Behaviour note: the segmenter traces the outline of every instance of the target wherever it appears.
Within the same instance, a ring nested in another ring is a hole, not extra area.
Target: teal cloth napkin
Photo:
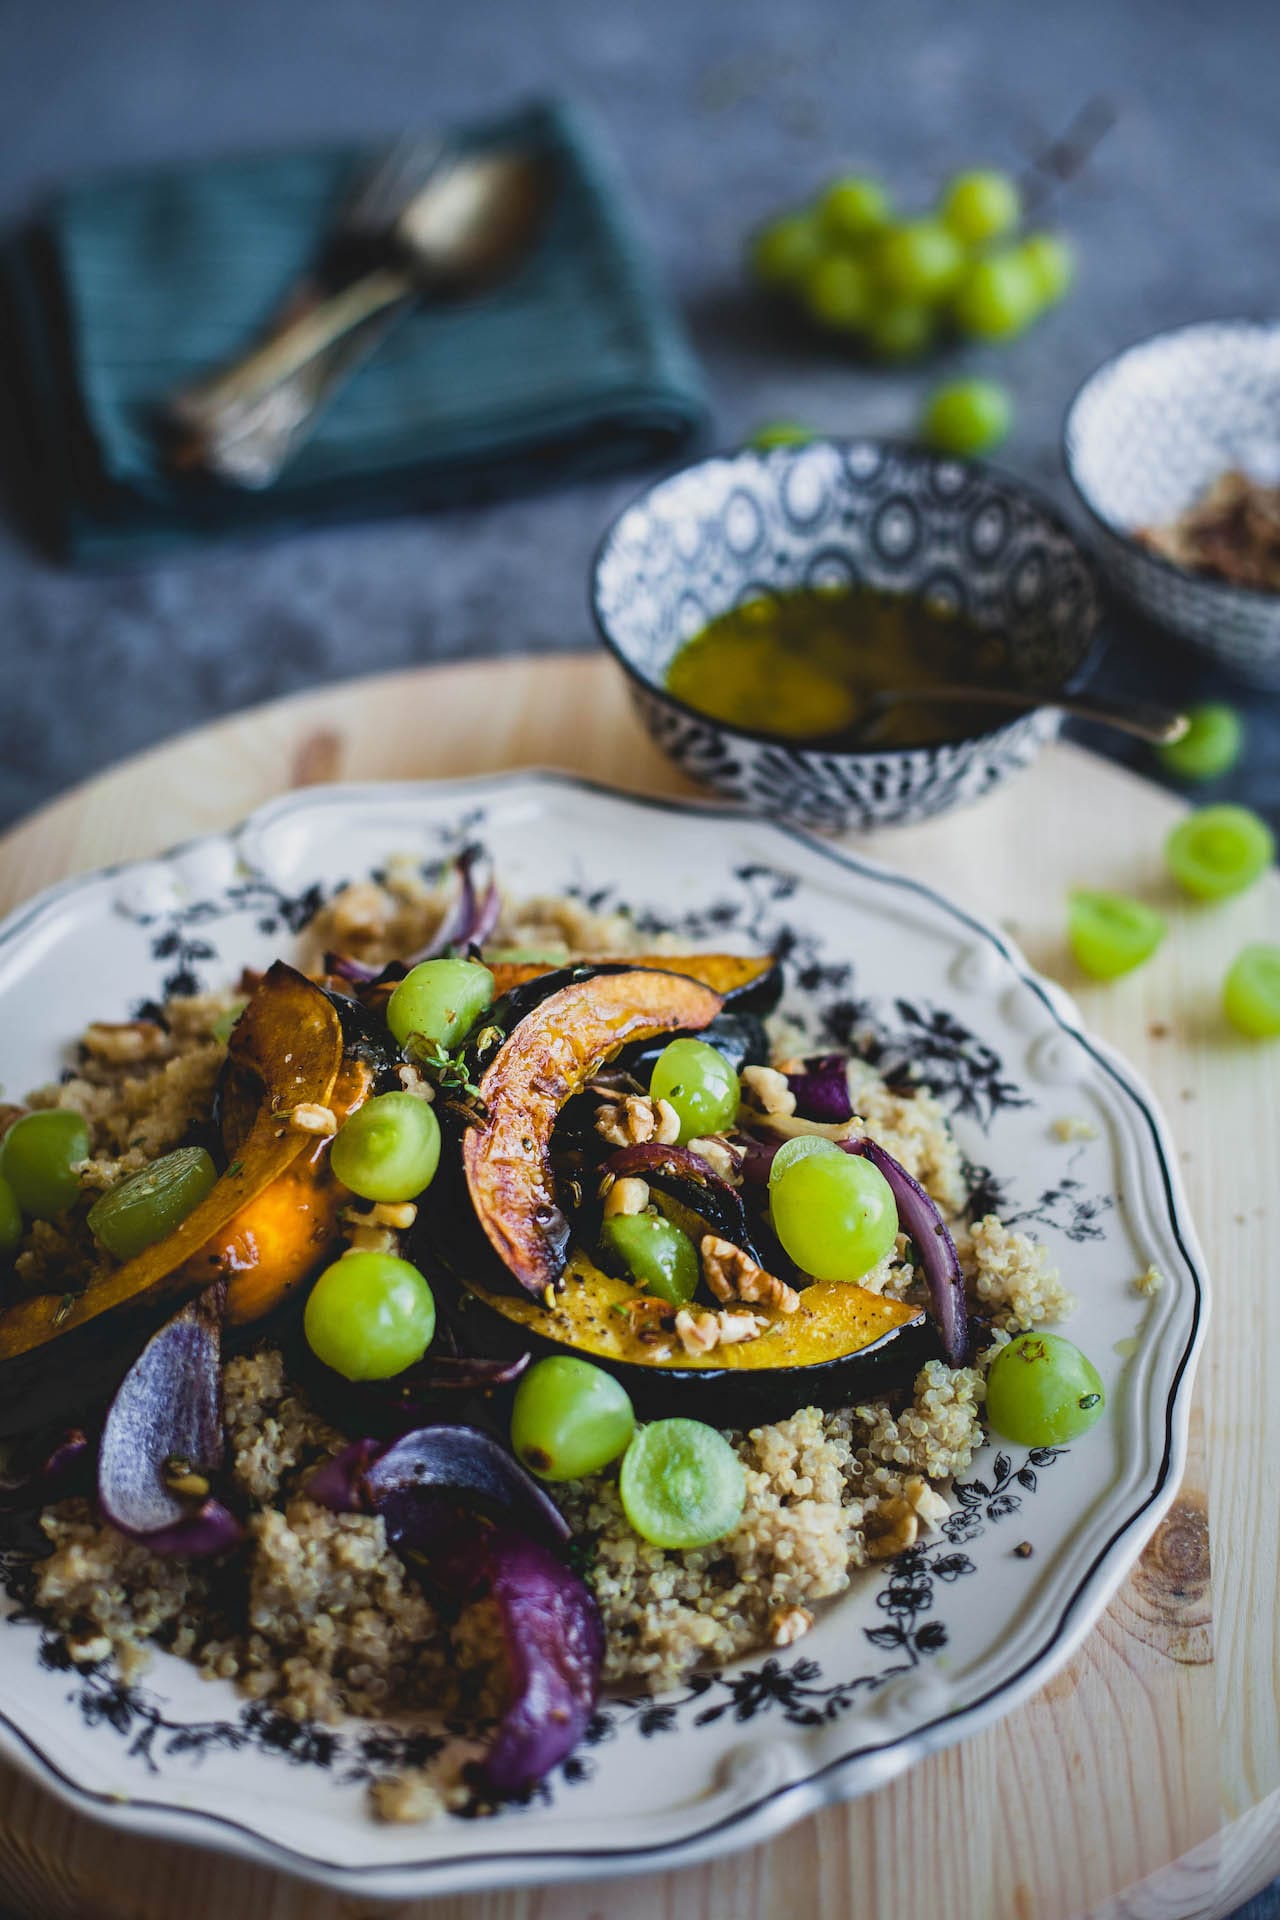
[[[176,478],[165,469],[153,428],[158,402],[170,389],[233,357],[251,342],[313,259],[355,172],[375,156],[355,147],[231,160],[96,182],[64,193],[41,222],[11,241],[0,260],[0,289],[8,331],[3,358],[18,402],[14,433],[27,450],[27,479],[46,539],[70,560],[96,562],[147,558],[187,541],[417,510],[566,482],[670,454],[703,425],[707,409],[696,363],[633,226],[610,154],[579,110],[553,102],[536,105],[464,134],[465,140],[526,142],[551,156],[556,184],[550,214],[533,252],[511,279],[468,302],[415,308],[332,401],[275,486],[256,495],[201,476]]]

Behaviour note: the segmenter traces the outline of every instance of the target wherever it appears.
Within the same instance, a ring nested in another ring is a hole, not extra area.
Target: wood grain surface
[[[1179,809],[1163,792],[1077,749],[1061,745],[978,809],[877,837],[871,850],[1006,925],[1035,963],[1075,993],[1091,1026],[1123,1049],[1152,1084],[1169,1114],[1217,1294],[1199,1386],[1190,1467],[1174,1509],[1077,1659],[1025,1708],[875,1794],[804,1821],[770,1844],[679,1873],[394,1907],[302,1889],[270,1871],[105,1831],[0,1766],[0,1896],[23,1916],[305,1920],[427,1912],[440,1920],[781,1920],[891,1914],[895,1920],[1106,1920],[1217,1920],[1280,1869],[1280,1402],[1273,1358],[1280,1349],[1280,1273],[1268,1237],[1280,1222],[1280,1050],[1233,1038],[1218,1013],[1219,980],[1231,955],[1249,939],[1280,940],[1280,879],[1216,910],[1193,910],[1174,896],[1163,875],[1162,842]],[[638,729],[608,662],[574,657],[416,671],[336,687],[246,714],[181,738],[72,792],[0,841],[0,910],[65,876],[226,826],[285,787],[324,780],[454,776],[528,765],[569,767],[635,790],[689,791]],[[1126,980],[1095,987],[1078,976],[1063,946],[1064,893],[1073,883],[1142,893],[1169,913],[1171,936],[1153,962]]]

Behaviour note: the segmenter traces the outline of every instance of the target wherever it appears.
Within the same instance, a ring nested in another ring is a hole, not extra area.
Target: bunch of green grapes
[[[960,173],[950,181],[933,213],[899,220],[882,185],[868,176],[846,176],[833,181],[807,206],[774,220],[752,235],[750,265],[759,283],[798,302],[815,321],[886,359],[919,357],[949,331],[985,341],[1014,338],[1067,293],[1073,279],[1073,256],[1065,240],[1050,232],[1021,232],[1023,212],[1019,188],[1007,175],[990,169]]]

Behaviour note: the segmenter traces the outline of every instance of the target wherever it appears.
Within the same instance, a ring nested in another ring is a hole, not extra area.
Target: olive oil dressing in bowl
[[[991,468],[889,443],[852,439],[706,459],[658,483],[622,513],[599,546],[593,573],[593,611],[604,642],[629,678],[636,707],[657,744],[693,779],[764,814],[832,831],[913,822],[978,799],[1031,760],[1062,724],[1055,702],[1082,677],[1094,645],[1101,604],[1093,570],[1066,526],[1019,483]],[[928,681],[992,687],[992,704],[927,700]],[[859,743],[863,723],[887,690],[911,695],[877,716],[873,745]],[[1002,703],[1012,692],[1030,703],[1014,714]]]

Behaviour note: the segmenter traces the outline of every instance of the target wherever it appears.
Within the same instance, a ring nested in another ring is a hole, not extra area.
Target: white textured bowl
[[[1063,458],[1077,494],[1096,524],[1101,558],[1116,586],[1140,611],[1257,686],[1280,687],[1280,594],[1203,578],[1148,551],[1132,538],[1135,529],[1169,522],[1191,505],[1223,470],[1236,466],[1271,484],[1280,483],[1280,323],[1225,321],[1193,325],[1154,336],[1106,362],[1082,385],[1065,417]]]

